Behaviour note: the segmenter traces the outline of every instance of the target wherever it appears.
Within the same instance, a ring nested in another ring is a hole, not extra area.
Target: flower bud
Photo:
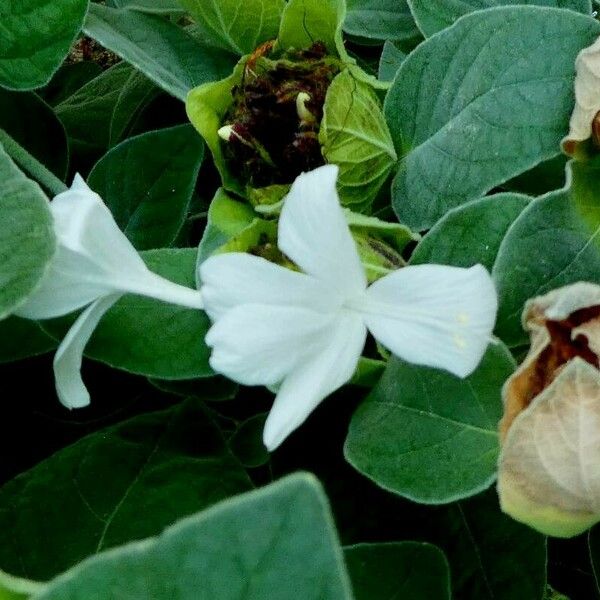
[[[545,534],[560,537],[570,537],[578,534],[600,520],[600,372],[599,368],[600,340],[600,286],[589,283],[578,283],[555,290],[528,302],[523,313],[523,323],[531,338],[531,349],[524,362],[506,383],[503,390],[504,416],[500,424],[500,433],[503,446],[499,460],[498,491],[502,509],[514,518],[531,526]]]
[[[253,203],[277,204],[298,175],[328,163],[336,164],[341,168],[338,189],[343,204],[361,212],[369,208],[387,179],[397,158],[378,98],[369,84],[358,76],[355,65],[348,65],[340,57],[329,54],[326,44],[316,40],[308,49],[280,48],[277,42],[268,42],[240,61],[231,77],[219,82],[205,84],[191,91],[187,101],[187,109],[190,120],[206,140],[222,178],[223,187]]]

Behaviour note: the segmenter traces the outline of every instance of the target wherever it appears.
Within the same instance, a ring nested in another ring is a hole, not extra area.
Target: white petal
[[[356,247],[340,205],[336,189],[336,183],[338,168],[332,165],[327,165],[301,175],[294,182],[289,193],[284,202],[279,223],[278,236],[278,245],[285,254],[307,273],[323,281],[330,287],[345,295],[358,293],[366,288],[366,278]]]
[[[487,271],[480,264],[468,269],[436,265],[420,265],[403,268],[377,281],[368,289],[365,300],[356,302],[356,308],[363,311],[366,325],[377,340],[387,347],[397,356],[412,363],[444,369],[460,377],[466,377],[477,367],[489,343],[494,326],[497,308],[497,295],[492,281]]]
[[[90,397],[81,377],[81,366],[84,349],[101,318],[116,302],[120,297],[119,293],[99,299],[89,306],[77,319],[58,348],[54,360],[54,371],[57,394],[62,404],[68,408],[78,408],[86,406],[90,403]]]
[[[325,336],[330,330],[336,314],[321,313],[298,307],[270,306],[248,304],[232,309],[215,323],[206,336],[206,344],[213,348],[210,363],[214,370],[240,383],[247,385],[276,385],[308,357],[319,352],[326,343]]]
[[[262,258],[242,253],[226,253],[209,258],[199,267],[199,279],[202,283],[202,293],[204,298],[206,311],[214,321],[230,309],[242,304],[249,304],[302,306],[316,310],[326,310],[335,306],[335,294],[321,282],[311,276],[276,265]],[[337,298],[337,305],[341,305],[341,299]]]
[[[305,421],[308,416],[324,398],[349,381],[355,370],[365,343],[366,329],[359,316],[351,313],[341,313],[333,325],[328,328],[325,345],[320,352],[312,355],[283,381],[266,422],[263,437],[264,444],[271,451],[277,447],[296,429]]]
[[[125,273],[146,268],[141,258],[125,235],[119,228],[110,212],[98,194],[94,193],[78,175],[70,190],[57,195],[50,204],[59,244],[74,253],[88,258],[91,264],[96,265],[97,269],[105,273]]]
[[[19,316],[34,319],[43,319],[57,317],[81,308],[100,297],[117,292],[131,292],[195,308],[202,308],[202,302],[199,292],[173,283],[150,272],[135,249],[119,229],[110,212],[98,195],[91,191],[78,175],[71,189],[55,197],[50,205],[59,242],[57,252],[39,288],[17,312]]]

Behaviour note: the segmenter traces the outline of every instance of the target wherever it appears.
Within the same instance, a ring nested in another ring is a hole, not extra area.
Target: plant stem
[[[0,128],[0,143],[11,158],[34,179],[50,192],[54,195],[56,195],[68,189],[64,183],[28,152],[5,131]]]

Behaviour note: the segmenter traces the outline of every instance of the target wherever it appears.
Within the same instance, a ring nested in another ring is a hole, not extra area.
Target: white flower
[[[19,316],[31,319],[47,319],[64,315],[88,305],[76,321],[57,350],[54,365],[57,393],[62,403],[69,408],[83,407],[89,404],[90,399],[80,374],[83,351],[100,319],[124,293],[133,293],[193,308],[202,308],[203,304],[200,292],[173,283],[149,271],[138,253],[118,227],[112,215],[99,196],[91,190],[80,176],[76,176],[71,188],[55,197],[50,204],[58,246],[56,254],[40,286],[17,312]]]
[[[325,166],[297,178],[284,204],[279,223],[278,246],[303,272],[292,271],[251,255],[236,253],[213,256],[199,267],[206,312],[214,322],[205,341],[212,348],[211,365],[213,369],[243,384],[277,386],[278,393],[266,423],[263,437],[265,445],[272,450],[300,425],[321,401],[351,378],[359,360],[368,331],[397,356],[412,363],[445,369],[463,378],[476,368],[490,340],[497,308],[496,293],[489,274],[481,265],[467,269],[435,265],[406,267],[384,277],[368,287],[365,274],[336,193],[337,166]]]

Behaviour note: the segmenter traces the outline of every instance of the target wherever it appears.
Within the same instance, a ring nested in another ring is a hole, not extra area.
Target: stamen
[[[309,111],[307,107],[307,103],[311,101],[311,96],[307,92],[301,91],[303,92],[299,92],[296,98],[296,107],[298,116],[301,122],[306,123],[313,123],[315,120],[315,116]]]

